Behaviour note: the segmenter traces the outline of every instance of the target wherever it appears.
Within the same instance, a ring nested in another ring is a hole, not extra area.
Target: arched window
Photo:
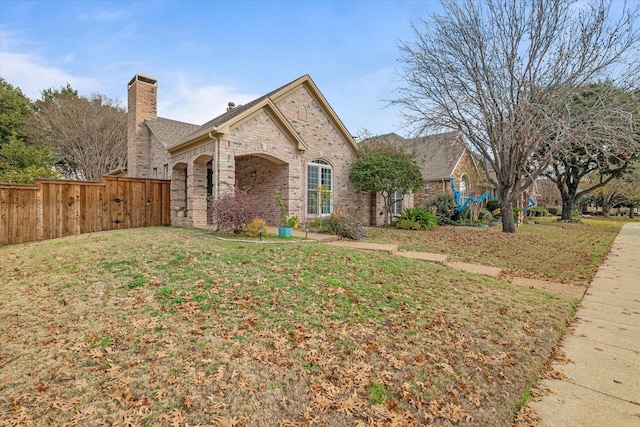
[[[332,211],[333,172],[331,165],[322,159],[315,159],[308,164],[307,169],[307,215],[330,215]]]
[[[465,202],[468,196],[468,181],[466,175],[461,176],[459,192],[460,192],[460,202],[463,203]]]

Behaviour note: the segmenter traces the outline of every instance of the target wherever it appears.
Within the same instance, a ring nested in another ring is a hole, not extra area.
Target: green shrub
[[[490,211],[486,209],[482,208],[484,209],[480,209],[478,215],[478,219],[480,222],[488,224],[494,221],[494,217]]]
[[[546,208],[549,213],[553,215],[559,215],[560,213],[560,209],[557,207],[548,207]]]
[[[486,207],[488,211],[493,212],[497,209],[501,207],[500,206],[499,200],[495,199],[491,199],[487,201],[487,203]]]
[[[546,208],[536,206],[528,210],[528,215],[531,216],[541,217],[546,216],[550,213],[549,212]]]
[[[522,212],[522,208],[514,207],[513,210],[513,214],[514,220],[517,224],[519,213]]]
[[[398,222],[413,222],[417,223],[419,227],[418,229],[426,230],[430,230],[434,228],[439,224],[436,217],[431,211],[421,207],[416,207],[414,208],[408,208],[404,210],[398,218]],[[396,228],[411,229],[415,228],[406,228],[401,227],[396,224]],[[405,227],[410,224],[403,224]]]
[[[435,216],[439,225],[450,224],[455,211],[455,202],[452,194],[442,193],[428,198],[424,203],[425,208],[431,211],[435,211]]]

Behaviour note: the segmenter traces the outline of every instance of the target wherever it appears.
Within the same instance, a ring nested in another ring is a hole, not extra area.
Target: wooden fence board
[[[170,225],[170,181],[162,180],[110,177],[103,177],[101,182],[68,181],[58,180],[37,180],[35,185],[18,185],[0,184],[0,245],[5,245],[60,237],[98,231],[139,227],[154,225]]]

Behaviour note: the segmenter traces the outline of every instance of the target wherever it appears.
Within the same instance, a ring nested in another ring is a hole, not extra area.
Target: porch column
[[[206,163],[202,163],[190,162],[188,166],[187,181],[187,212],[192,226],[198,228],[207,228],[207,193],[206,182],[207,172]]]

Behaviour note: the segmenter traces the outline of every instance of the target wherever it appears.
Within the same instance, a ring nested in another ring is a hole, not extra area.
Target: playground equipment
[[[461,212],[465,210],[468,206],[469,202],[478,204],[488,198],[489,192],[485,191],[479,198],[475,198],[471,196],[467,197],[465,201],[461,201],[461,192],[455,189],[455,177],[450,177],[451,188],[453,192],[454,196],[454,201],[457,206],[455,209],[457,212]]]

